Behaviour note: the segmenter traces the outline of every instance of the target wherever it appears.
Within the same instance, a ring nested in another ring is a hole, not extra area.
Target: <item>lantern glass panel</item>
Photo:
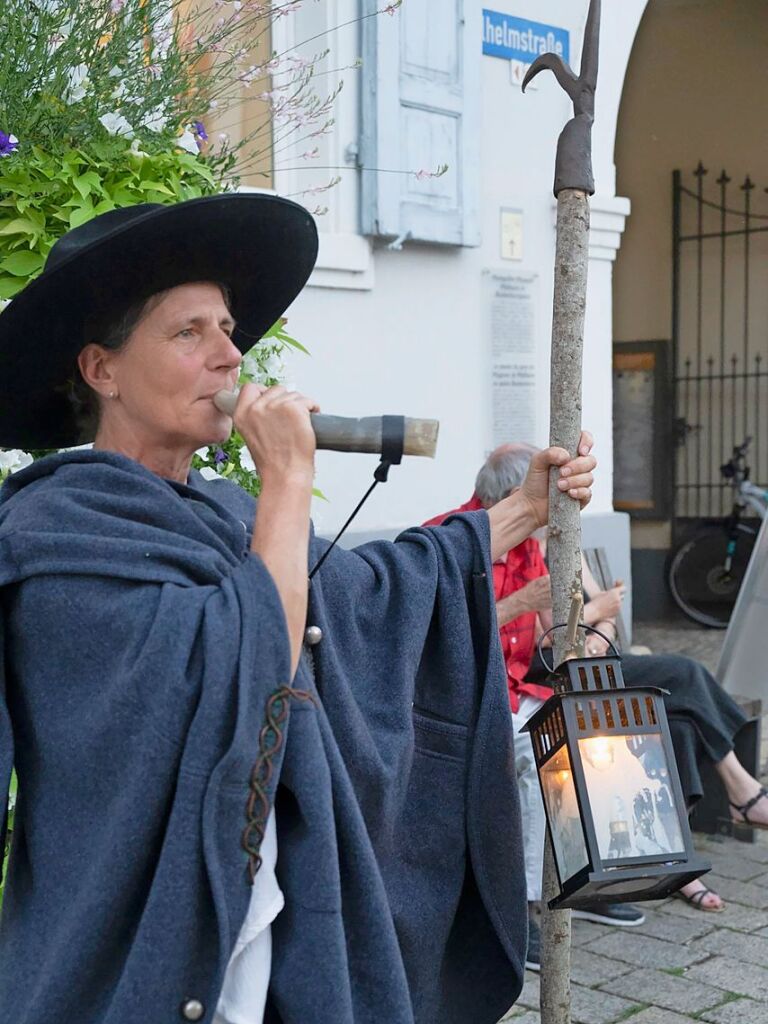
[[[540,769],[540,777],[547,810],[554,851],[561,882],[589,865],[589,859],[567,747],[563,745]]]
[[[579,747],[600,856],[603,861],[667,854],[685,855],[685,845],[669,779],[669,767],[660,734],[643,733],[617,736],[595,736],[579,740]]]

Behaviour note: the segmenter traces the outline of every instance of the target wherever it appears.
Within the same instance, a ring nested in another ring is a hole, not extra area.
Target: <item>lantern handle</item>
[[[542,645],[543,641],[546,637],[557,629],[567,627],[567,623],[563,623],[554,625],[544,632],[540,637],[537,644],[537,651],[540,659],[549,673],[555,672],[554,663],[554,656],[552,666],[548,665],[544,657]],[[621,656],[614,642],[607,636],[599,630],[594,627],[583,624],[578,624],[577,628],[585,630],[598,635],[612,648],[616,657],[620,659]]]

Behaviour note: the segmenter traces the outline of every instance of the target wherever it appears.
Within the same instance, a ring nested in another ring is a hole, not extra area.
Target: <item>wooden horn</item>
[[[314,413],[310,415],[318,449],[362,453],[380,454],[382,449],[382,416],[355,418]],[[403,454],[411,456],[435,457],[439,427],[438,420],[406,417]],[[223,390],[216,393],[213,400],[216,407],[228,415],[233,416],[239,395],[238,391]]]

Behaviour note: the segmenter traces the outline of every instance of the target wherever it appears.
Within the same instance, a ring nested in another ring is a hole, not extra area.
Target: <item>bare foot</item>
[[[718,911],[725,909],[725,903],[719,895],[711,891],[705,892],[707,888],[701,880],[697,879],[680,888],[679,892],[690,901],[693,899],[695,905],[701,909],[707,911]],[[707,892],[704,896],[699,897],[697,894]]]

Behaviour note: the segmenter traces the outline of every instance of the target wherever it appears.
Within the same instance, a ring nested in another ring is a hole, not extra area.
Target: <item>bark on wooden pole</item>
[[[586,192],[568,189],[558,196],[557,233],[551,362],[550,406],[550,444],[565,448],[572,454],[576,454],[582,423],[582,359],[588,261],[589,227],[589,201]],[[554,624],[567,622],[573,597],[582,591],[580,511],[576,502],[557,487],[557,472],[552,472],[550,482],[550,520],[547,551],[552,582],[553,620]],[[554,633],[554,664],[560,664],[574,650],[569,650],[564,629]]]
[[[581,70],[579,77],[558,56],[545,53],[532,64],[524,80],[523,89],[540,70],[550,69],[573,101],[575,117],[565,126],[558,142],[554,192],[558,201],[551,365],[550,444],[563,447],[575,456],[581,429],[581,395],[583,340],[586,301],[589,234],[589,196],[594,193],[591,159],[591,136],[598,65],[600,1],[591,0],[583,44]],[[569,910],[549,910],[548,901],[558,894],[559,888],[551,839],[547,837],[544,863],[541,938],[541,974],[540,1003],[542,1024],[571,1024],[570,975],[571,922]],[[557,489],[557,471],[551,472],[548,556],[552,587],[553,624],[567,624],[574,599],[582,594],[580,510],[574,501]],[[565,628],[553,634],[553,656],[555,666],[574,654],[583,654],[583,630],[568,638]]]
[[[583,337],[588,255],[589,206],[587,193],[575,190],[565,190],[558,196],[558,223],[552,344],[550,444],[563,447],[572,453],[576,453],[581,429],[581,392]],[[549,910],[547,904],[560,891],[549,834],[545,846],[541,930],[541,974],[540,1003],[542,1024],[570,1024],[570,975],[571,917],[569,910]],[[553,473],[550,480],[550,522],[547,551],[552,583],[553,624],[567,623],[574,597],[582,594],[580,511],[577,504],[556,486],[557,474]],[[579,631],[571,642],[564,629],[555,631],[553,642],[554,664],[559,664],[583,646],[583,632]]]

